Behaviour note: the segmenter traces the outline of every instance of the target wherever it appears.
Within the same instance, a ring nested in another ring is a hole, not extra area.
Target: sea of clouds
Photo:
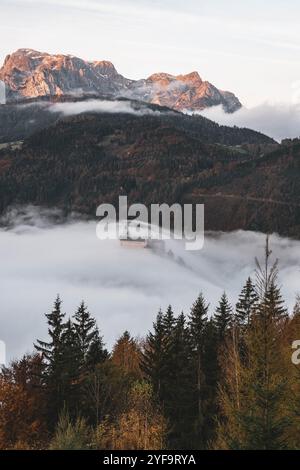
[[[91,313],[96,317],[107,346],[111,347],[115,339],[127,329],[134,335],[145,335],[150,328],[159,308],[166,309],[170,302],[176,313],[187,312],[201,290],[211,305],[211,313],[224,290],[234,304],[247,276],[255,272],[254,256],[263,257],[265,238],[263,234],[250,232],[216,233],[207,234],[203,250],[198,252],[186,252],[182,241],[168,241],[162,252],[156,252],[150,249],[135,249],[121,247],[119,241],[100,241],[96,236],[96,221],[70,220],[64,223],[57,224],[58,213],[40,213],[35,209],[31,209],[19,219],[15,212],[12,226],[0,229],[0,275],[1,295],[0,338],[6,342],[8,359],[32,351],[32,343],[36,338],[47,339],[47,328],[44,313],[51,311],[55,296],[59,293],[63,301],[63,310],[70,316],[82,300],[85,300]],[[271,242],[274,258],[278,256],[280,264],[280,282],[288,307],[292,309],[296,294],[300,289],[299,263],[300,255],[300,242],[272,235]]]

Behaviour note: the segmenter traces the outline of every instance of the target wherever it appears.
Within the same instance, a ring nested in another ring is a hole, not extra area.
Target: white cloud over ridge
[[[165,251],[172,250],[173,255],[156,253],[149,249],[123,249],[117,241],[101,241],[96,238],[96,222],[70,221],[66,224],[54,225],[49,220],[49,213],[40,215],[35,209],[27,215],[15,220],[15,226],[8,230],[0,230],[0,274],[1,296],[0,338],[6,342],[8,358],[15,357],[32,350],[32,343],[37,338],[46,339],[47,328],[44,313],[51,309],[55,297],[59,292],[64,302],[63,308],[68,315],[72,314],[82,299],[86,301],[92,314],[96,317],[108,347],[126,328],[134,335],[144,335],[151,326],[159,307],[165,309],[171,302],[177,315],[182,310],[188,314],[191,305],[201,290],[211,305],[212,312],[223,291],[228,293],[230,299],[234,304],[246,278],[254,272],[254,256],[263,257],[265,238],[263,234],[242,231],[231,233],[207,234],[203,251],[197,252],[187,252],[180,241],[169,241]],[[280,261],[280,281],[283,286],[283,294],[291,310],[299,285],[299,268],[300,242],[286,239],[273,235],[271,239],[271,248]],[[59,216],[54,212],[52,220]]]
[[[92,112],[101,113],[122,113],[138,115],[143,115],[156,114],[160,116],[161,112],[152,110],[142,105],[138,109],[133,107],[131,101],[121,100],[116,100],[112,101],[108,100],[91,99],[84,101],[57,103],[50,106],[49,109],[51,112],[64,114],[66,116],[76,115],[84,113]]]
[[[285,138],[294,138],[300,136],[300,103],[290,104],[273,104],[265,103],[249,109],[244,107],[232,114],[225,113],[221,106],[208,108],[200,114],[222,125],[244,127],[259,131],[279,141]]]

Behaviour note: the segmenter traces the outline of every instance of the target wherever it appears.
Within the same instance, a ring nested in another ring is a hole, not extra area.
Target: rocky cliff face
[[[185,110],[198,111],[216,105],[222,105],[226,112],[233,112],[240,108],[241,104],[237,97],[233,93],[219,90],[213,85],[207,81],[203,81],[196,71],[186,75],[181,75],[175,76],[163,73],[151,75],[148,79],[139,81],[132,83],[129,91],[135,98],[175,109],[181,111]]]
[[[0,78],[6,85],[6,101],[16,101],[24,99],[50,95],[91,94],[100,93],[115,96],[123,96],[169,107],[181,111],[186,110],[195,111],[202,110],[211,106],[222,105],[226,112],[233,112],[240,108],[241,104],[237,97],[232,93],[220,90],[210,83],[202,80],[197,72],[184,75],[173,76],[165,73],[155,74],[146,79],[136,81],[128,79],[119,74],[112,63],[107,61],[88,62],[76,57],[68,55],[53,55],[42,53],[29,49],[21,49],[6,57],[3,67],[0,70]]]
[[[113,65],[109,61],[93,62],[87,62],[74,56],[56,55],[52,55],[31,50],[25,49],[21,49],[6,58],[3,66],[0,70],[0,78],[6,85],[7,101],[15,101],[20,99],[51,95],[98,93],[113,94],[117,92],[121,89],[125,89],[132,82],[118,74]]]

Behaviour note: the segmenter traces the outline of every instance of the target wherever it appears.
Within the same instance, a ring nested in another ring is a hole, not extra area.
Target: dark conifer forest
[[[143,337],[135,338],[126,330],[108,352],[100,328],[84,301],[70,317],[64,312],[62,300],[58,295],[45,317],[45,339],[35,339],[32,354],[28,354],[3,368],[0,377],[0,449],[82,449],[131,450],[154,449],[300,449],[300,367],[292,359],[294,341],[300,340],[300,298],[296,299],[294,312],[287,312],[278,281],[278,267],[269,260],[271,252],[267,240],[264,260],[257,262],[255,277],[246,279],[235,305],[231,305],[224,291],[214,312],[207,303],[204,292],[199,294],[187,312],[174,312],[171,304],[165,311],[159,310],[152,329]],[[108,312],[100,312],[99,317],[103,323]]]

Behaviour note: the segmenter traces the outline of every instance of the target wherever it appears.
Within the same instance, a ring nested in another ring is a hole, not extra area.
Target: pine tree
[[[192,369],[191,348],[191,340],[188,328],[187,328],[184,314],[182,312],[175,321],[175,325],[167,344],[167,348],[165,356],[166,374],[163,380],[163,408],[166,416],[170,424],[170,430],[168,435],[169,445],[173,448],[181,449],[192,448],[196,445],[194,437],[194,421],[193,390],[191,386],[193,373]]]
[[[166,338],[167,336],[172,334],[173,331],[176,323],[176,321],[171,305],[169,305],[165,314],[163,315],[162,319],[162,323],[164,330]]]
[[[282,410],[285,400],[287,380],[287,375],[281,347],[284,323],[278,322],[278,313],[282,313],[280,291],[270,300],[269,292],[276,285],[277,269],[277,261],[270,267],[270,256],[269,241],[267,237],[264,268],[257,262],[258,267],[256,288],[259,295],[259,303],[244,336],[245,346],[245,359],[235,355],[238,351],[234,342],[227,342],[223,357],[225,376],[219,393],[221,412],[221,419],[219,425],[217,445],[222,448],[255,449],[281,449],[286,447],[285,434],[288,420],[282,414]],[[234,358],[238,375],[238,387],[233,367],[227,367],[230,362],[230,358]]]
[[[284,305],[284,301],[281,294],[280,289],[276,284],[274,280],[268,290],[265,297],[264,303],[266,312],[269,312],[275,320],[283,320],[288,318],[287,308]]]
[[[256,258],[256,263],[257,267],[256,272],[256,290],[259,300],[256,314],[262,317],[269,316],[278,321],[286,320],[288,316],[286,308],[284,306],[284,302],[281,295],[280,289],[277,285],[278,271],[278,259],[275,260],[273,264],[270,264],[270,260],[272,253],[269,244],[269,236],[266,238],[264,266]]]
[[[61,312],[61,301],[58,295],[54,303],[54,307],[51,313],[45,315],[49,324],[48,333],[50,337],[50,342],[38,340],[34,347],[42,356],[44,364],[44,369],[42,375],[42,380],[47,387],[50,419],[55,421],[64,403],[67,396],[67,390],[65,366],[65,355],[64,336],[66,325],[64,322],[65,314]]]
[[[197,405],[196,412],[197,419],[195,424],[198,443],[202,448],[204,444],[203,439],[204,414],[203,405],[203,399],[205,387],[205,379],[203,367],[204,355],[204,334],[207,323],[208,307],[202,294],[200,294],[192,307],[189,317],[189,328],[191,340],[192,354],[193,376],[195,379],[194,385]]]
[[[205,391],[203,399],[203,406],[205,410],[203,428],[203,442],[207,444],[213,440],[215,432],[216,422],[216,416],[218,412],[217,391],[219,386],[220,374],[221,373],[218,359],[219,347],[219,335],[213,317],[211,317],[207,322],[205,327],[204,336],[203,368],[205,380]]]
[[[92,318],[84,302],[82,302],[73,317],[74,321],[74,325],[76,340],[78,344],[80,359],[80,364],[82,369],[86,363],[91,345],[96,341],[99,334],[97,330],[96,323],[96,319]]]
[[[189,317],[189,325],[191,336],[192,344],[194,349],[198,351],[202,349],[203,339],[203,335],[207,322],[207,318],[209,305],[206,302],[202,293],[200,293],[197,299],[192,306],[191,311]]]
[[[232,324],[233,318],[233,311],[231,306],[228,300],[226,293],[224,292],[217,308],[214,317],[215,324],[218,332],[219,340],[223,340],[228,330]]]
[[[238,301],[236,305],[236,312],[235,317],[236,323],[240,326],[245,326],[249,325],[251,316],[256,306],[258,301],[258,297],[256,293],[255,287],[250,276],[247,280],[245,285],[242,290]]]
[[[70,318],[69,318],[65,325],[64,332],[63,330],[61,338],[63,353],[63,361],[66,367],[65,368],[67,372],[70,376],[70,380],[73,380],[78,375],[79,367],[79,359],[80,361],[79,352],[80,354],[76,338],[76,334],[74,326]]]
[[[266,318],[257,318],[251,328],[247,337],[247,351],[249,363],[243,370],[247,387],[246,390],[249,395],[249,399],[247,409],[244,409],[239,418],[244,428],[246,447],[254,449],[278,449],[285,448],[284,435],[286,424],[285,419],[281,414],[281,408],[285,399],[287,381],[285,377],[286,371],[281,367],[282,361],[280,346],[281,336],[281,331],[278,327],[277,323],[271,315]]]
[[[278,275],[278,259],[276,259],[274,263],[270,266],[270,259],[272,252],[269,245],[269,235],[267,235],[266,240],[265,249],[264,264],[262,265],[257,258],[255,258],[256,268],[255,275],[256,273],[256,280],[255,287],[259,302],[263,302],[270,287],[275,281]]]
[[[165,314],[159,311],[154,328],[154,333],[149,333],[146,343],[142,361],[142,369],[152,385],[154,391],[157,395],[165,415],[170,424],[170,431],[168,437],[170,446],[182,448],[191,446],[192,432],[192,423],[194,419],[192,407],[192,395],[191,382],[192,378],[191,369],[191,348],[189,331],[185,324],[185,319],[182,313],[177,320],[170,305]]]
[[[246,334],[246,344],[247,362],[243,362],[234,342],[228,342],[223,354],[224,370],[225,377],[219,392],[219,396],[221,412],[219,419],[218,438],[216,442],[216,448],[234,449],[267,450],[283,449],[286,447],[285,436],[287,425],[287,419],[282,413],[286,395],[287,376],[283,363],[280,345],[280,334],[278,330],[278,324],[271,317],[266,321],[262,318],[256,317],[252,322],[251,326]]]
[[[163,313],[160,309],[156,318],[156,322],[153,323],[153,333],[150,331],[147,336],[145,345],[141,360],[141,368],[147,378],[151,381],[154,393],[160,396],[162,379],[163,379],[165,372],[164,354],[165,350],[165,330],[163,322]]]
[[[246,344],[248,360],[244,369],[244,373],[249,393],[249,402],[247,407],[241,415],[240,420],[244,427],[245,433],[245,440],[248,448],[269,449],[276,449],[285,448],[284,434],[287,420],[281,416],[281,408],[284,400],[287,381],[285,368],[282,364],[281,340],[286,316],[286,311],[283,306],[280,290],[277,286],[278,267],[278,259],[270,265],[270,257],[272,253],[269,247],[269,237],[266,238],[264,269],[257,260],[256,287],[260,297],[256,314],[246,339]]]
[[[80,352],[76,338],[76,334],[74,326],[69,318],[65,325],[61,340],[62,341],[63,357],[63,368],[62,377],[64,382],[65,396],[64,405],[72,417],[75,417],[79,400],[79,396],[80,392],[79,385],[80,359]]]
[[[97,366],[97,364],[103,363],[103,362],[109,358],[109,354],[104,344],[103,339],[99,332],[99,330],[96,326],[95,331],[95,333],[87,353],[86,360],[87,370],[91,370]]]
[[[37,340],[38,345],[34,345],[36,350],[42,353],[43,357],[48,361],[49,370],[53,372],[57,364],[61,362],[62,350],[62,337],[65,327],[64,321],[65,314],[61,313],[61,301],[58,295],[55,301],[53,311],[49,314],[44,314],[48,320],[49,330],[48,328],[48,333],[51,339],[49,343],[39,340]]]

